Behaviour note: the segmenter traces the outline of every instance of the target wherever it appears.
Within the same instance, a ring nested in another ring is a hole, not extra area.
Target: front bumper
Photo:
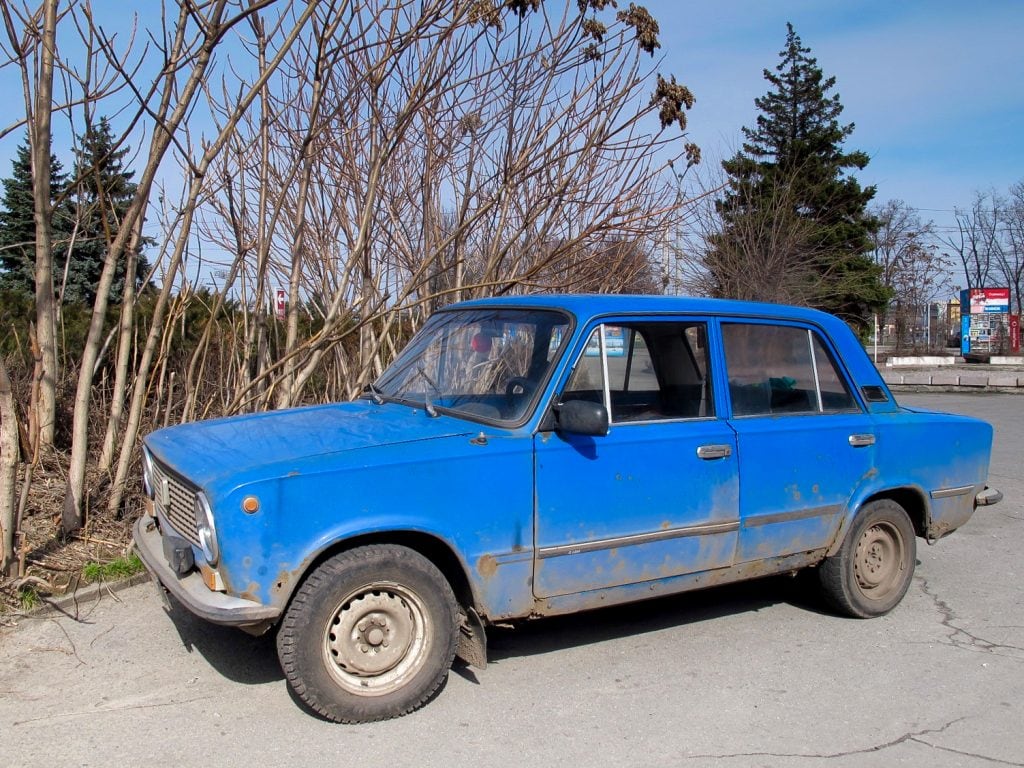
[[[164,556],[161,533],[153,519],[147,515],[140,518],[134,526],[133,535],[136,550],[142,562],[159,584],[171,594],[192,613],[212,623],[231,626],[244,627],[268,623],[279,618],[279,608],[212,591],[206,586],[200,573],[194,570],[181,577],[171,567]]]

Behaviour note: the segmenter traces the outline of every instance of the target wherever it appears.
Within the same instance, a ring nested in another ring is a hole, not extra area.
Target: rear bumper
[[[171,567],[164,556],[161,534],[153,519],[147,515],[137,521],[133,530],[135,547],[140,559],[157,582],[192,613],[212,623],[230,626],[244,627],[265,624],[274,620],[279,616],[279,610],[274,607],[213,591],[207,587],[198,571],[194,570],[181,577]]]
[[[975,496],[975,507],[988,506],[999,503],[1003,499],[1003,494],[997,489],[987,487]]]

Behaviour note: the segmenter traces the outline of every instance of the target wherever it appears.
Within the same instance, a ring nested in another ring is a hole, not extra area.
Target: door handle
[[[702,459],[709,460],[729,457],[732,453],[732,449],[730,445],[726,444],[711,444],[697,447],[697,456]]]
[[[875,436],[872,434],[851,434],[848,439],[849,444],[853,447],[867,447],[875,444]]]

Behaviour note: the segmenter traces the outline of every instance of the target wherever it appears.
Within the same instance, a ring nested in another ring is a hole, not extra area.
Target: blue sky
[[[753,99],[769,90],[762,69],[776,67],[789,20],[826,74],[834,76],[844,109],[843,120],[857,126],[846,147],[866,151],[873,160],[857,178],[877,186],[876,203],[900,198],[943,227],[952,223],[952,207],[969,205],[975,190],[994,187],[1001,192],[1024,177],[1024,5],[1016,0],[978,0],[974,2],[914,1],[736,0],[713,3],[648,0],[644,3],[661,26],[662,72],[671,72],[694,92],[697,101],[689,117],[690,137],[701,146],[707,161],[731,155],[741,143],[741,125],[753,125],[757,112]]]
[[[900,198],[943,227],[952,225],[952,207],[969,205],[975,190],[1005,190],[1024,176],[1024,0],[888,0],[722,0],[712,3],[677,0],[634,0],[646,6],[661,24],[660,72],[671,73],[694,92],[697,102],[689,117],[689,138],[701,145],[707,165],[732,154],[741,143],[741,126],[753,124],[757,113],[753,101],[769,89],[761,70],[775,67],[785,40],[786,22],[790,20],[827,75],[835,75],[846,121],[857,125],[847,147],[866,151],[873,160],[857,178],[878,188],[876,203]],[[0,142],[0,175],[7,176],[20,132]],[[20,84],[12,67],[0,76],[0,92],[20,100]],[[60,117],[53,123],[58,134],[67,127]],[[630,0],[619,0],[622,9]]]

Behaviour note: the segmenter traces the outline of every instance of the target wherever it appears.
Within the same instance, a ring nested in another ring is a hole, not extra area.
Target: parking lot
[[[931,548],[919,540],[917,575],[905,600],[891,615],[865,622],[830,615],[804,578],[777,578],[489,632],[491,663],[484,672],[457,664],[440,696],[421,711],[396,721],[362,726],[333,725],[310,714],[289,693],[270,637],[257,638],[203,623],[179,608],[168,616],[150,583],[82,602],[75,616],[50,615],[23,619],[17,627],[0,629],[0,740],[6,765],[310,765],[326,763],[387,766],[532,765],[806,766],[827,758],[843,766],[965,766],[1024,765],[1024,559],[1024,399],[1017,395],[903,394],[901,403],[977,415],[995,424],[997,435],[990,482],[1006,495],[1001,505],[980,510],[966,527]]]

